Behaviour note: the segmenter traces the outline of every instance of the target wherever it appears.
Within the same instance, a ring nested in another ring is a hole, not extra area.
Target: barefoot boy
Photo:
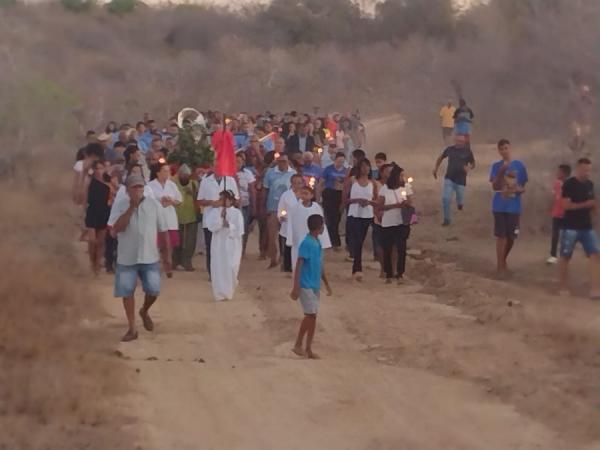
[[[299,247],[298,258],[295,270],[293,288],[290,295],[293,300],[299,299],[305,316],[301,323],[296,342],[293,351],[300,356],[305,356],[310,359],[319,359],[318,355],[312,352],[312,343],[316,328],[316,321],[320,296],[320,283],[322,279],[328,296],[332,293],[324,271],[322,260],[322,249],[319,237],[324,228],[324,220],[321,215],[315,214],[308,218],[309,233],[304,239]],[[302,347],[305,333],[307,335],[305,351]]]

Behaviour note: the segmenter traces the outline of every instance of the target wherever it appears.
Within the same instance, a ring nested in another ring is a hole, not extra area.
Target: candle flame
[[[286,210],[282,210],[281,213],[281,215],[282,217],[287,215],[287,211]]]
[[[164,158],[159,158],[158,162],[161,164],[162,164],[166,163],[166,159]]]
[[[413,183],[414,179],[413,177],[408,177],[407,182],[409,183]]]
[[[276,152],[274,156],[275,156],[275,159],[278,159],[280,157],[280,153],[278,152]]]
[[[320,146],[317,150],[320,155],[323,151],[323,148],[321,147]]]
[[[309,185],[312,189],[314,187],[316,180],[314,177],[311,177],[309,180]]]

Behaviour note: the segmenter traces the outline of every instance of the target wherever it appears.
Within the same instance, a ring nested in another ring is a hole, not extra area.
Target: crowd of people
[[[405,280],[407,245],[412,226],[418,222],[411,177],[382,151],[368,158],[366,130],[358,113],[321,115],[317,109],[311,114],[288,113],[238,114],[205,113],[208,136],[231,136],[236,168],[235,173],[223,174],[213,167],[174,163],[170,156],[179,151],[181,126],[173,116],[162,129],[147,115],[134,125],[109,123],[101,133],[87,132],[87,144],[78,150],[74,168],[73,197],[82,214],[82,240],[87,241],[91,270],[97,275],[102,269],[115,274],[115,296],[123,299],[129,327],[122,341],[137,339],[134,293],[139,279],[146,297],[138,313],[146,330],[154,327],[148,311],[160,293],[161,271],[171,278],[177,269],[194,272],[193,256],[200,251],[206,255],[205,267],[216,301],[231,300],[235,293],[240,265],[247,252],[249,234],[257,233],[257,255],[267,269],[293,273],[292,299],[299,299],[305,316],[293,352],[316,359],[312,347],[321,282],[331,291],[323,268],[322,249],[345,252],[355,281],[363,281],[363,246],[371,228],[373,256],[379,263],[382,282],[403,284]],[[584,158],[578,160],[575,177],[569,178],[566,166],[560,166],[560,186],[555,186],[556,202],[552,256],[556,257],[556,247],[561,233],[562,286],[567,287],[567,263],[577,242],[581,242],[587,254],[596,260],[600,249],[590,221],[593,208],[593,186],[589,178],[591,162]],[[509,140],[503,139],[497,144],[501,159],[492,166],[489,178],[494,191],[493,208],[499,273],[507,272],[507,258],[519,233],[520,202],[528,180],[525,164],[513,158]],[[451,226],[451,201],[454,192],[459,210],[463,208],[467,176],[476,164],[470,142],[473,112],[462,98],[457,109],[449,101],[440,112],[443,142],[453,139],[437,160],[432,174],[436,179],[442,161],[448,159],[442,194],[443,226]]]

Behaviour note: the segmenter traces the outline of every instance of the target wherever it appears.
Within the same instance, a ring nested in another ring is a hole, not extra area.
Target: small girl
[[[212,232],[211,251],[211,262],[210,266],[213,294],[216,301],[232,300],[237,286],[243,245],[242,240],[245,231],[243,215],[240,210],[234,207],[235,195],[231,190],[221,192],[220,196],[223,206],[219,208],[212,208],[205,218],[207,228]]]

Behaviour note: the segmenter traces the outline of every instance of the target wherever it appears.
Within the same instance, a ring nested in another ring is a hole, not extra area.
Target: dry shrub
[[[88,290],[85,277],[78,271],[79,261],[73,242],[75,230],[64,205],[65,191],[55,182],[52,190],[42,190],[18,183],[2,187],[5,194],[0,205],[0,232],[3,237],[0,247],[0,256],[3,260],[0,287],[3,309],[0,322],[0,449],[33,449],[126,448],[129,437],[118,430],[122,417],[114,399],[126,392],[127,384],[122,362],[111,355],[110,347],[115,338],[98,323],[102,316],[98,297]]]

